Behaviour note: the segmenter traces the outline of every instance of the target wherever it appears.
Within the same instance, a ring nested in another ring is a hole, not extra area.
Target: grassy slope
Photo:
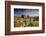
[[[34,26],[38,26],[39,22],[37,21],[31,21],[33,20],[30,21],[30,18],[26,18],[26,22],[27,24],[25,24],[25,18],[18,17],[14,16],[14,26],[17,27],[22,27],[26,26],[24,27]],[[29,25],[27,22],[31,22]]]

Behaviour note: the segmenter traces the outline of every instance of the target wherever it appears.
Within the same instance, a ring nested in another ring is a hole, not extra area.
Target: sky
[[[39,9],[26,9],[14,8],[14,16],[19,16],[20,18],[22,14],[23,15],[27,16],[27,14],[30,18],[31,17],[39,16]]]

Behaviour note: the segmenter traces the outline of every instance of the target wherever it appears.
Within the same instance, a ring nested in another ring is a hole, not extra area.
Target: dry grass
[[[33,21],[31,20],[30,22],[30,18],[25,18],[27,19],[23,18],[14,16],[14,27],[27,27],[34,26],[38,26],[39,25],[39,21]],[[25,20],[26,20],[26,21],[25,22]]]

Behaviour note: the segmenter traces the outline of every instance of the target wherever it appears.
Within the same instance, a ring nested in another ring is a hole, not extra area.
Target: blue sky
[[[39,16],[39,9],[25,9],[15,8],[14,11],[14,16],[18,16],[21,17],[21,15],[26,15],[27,17],[27,14],[30,18],[31,17]]]

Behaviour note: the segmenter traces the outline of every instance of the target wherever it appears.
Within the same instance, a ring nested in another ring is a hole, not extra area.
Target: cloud
[[[21,9],[14,12],[17,12],[13,14],[16,16],[20,16],[23,15],[27,16],[27,14],[30,18],[31,17],[39,16],[39,9],[25,9],[23,10]]]

